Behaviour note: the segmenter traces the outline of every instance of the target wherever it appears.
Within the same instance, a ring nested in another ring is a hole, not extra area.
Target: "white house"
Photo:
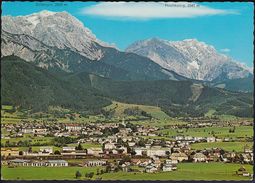
[[[135,142],[128,142],[128,145],[131,147],[135,146]]]
[[[89,155],[98,156],[103,153],[103,152],[102,148],[88,148],[87,151],[88,156]]]
[[[106,161],[102,160],[87,160],[89,161],[85,161],[85,166],[93,167],[94,166],[102,166],[106,164]]]
[[[207,159],[207,157],[202,153],[196,153],[193,157],[194,162],[205,162]]]
[[[115,149],[116,147],[114,143],[111,143],[109,142],[104,144],[104,149]]]
[[[33,129],[31,128],[23,128],[21,131],[26,134],[32,134],[33,133]]]
[[[178,160],[176,161],[181,162],[185,160],[188,160],[188,156],[184,153],[172,153],[170,157],[172,160]]]
[[[75,147],[73,146],[66,146],[68,147],[64,147],[61,149],[65,152],[75,151]]]
[[[40,151],[41,153],[45,153],[52,154],[53,152],[53,148],[51,147],[40,147]]]
[[[33,133],[37,134],[44,135],[46,134],[47,130],[46,128],[36,128],[38,129],[33,129]]]
[[[175,139],[176,141],[181,140],[185,139],[184,138],[183,136],[176,136]]]
[[[82,126],[81,126],[78,124],[67,124],[66,126],[66,130],[71,131],[81,131],[82,130]]]
[[[152,163],[148,164],[145,168],[145,172],[148,173],[152,173],[157,171],[158,170],[155,164]]]
[[[172,161],[167,159],[166,161],[165,159],[165,162],[162,168],[162,169],[164,172],[171,171],[172,171]]]
[[[166,149],[157,148],[153,148],[153,147],[149,149],[147,149],[147,156],[151,157],[155,156],[159,156],[162,157],[166,156]]]
[[[206,138],[207,142],[215,142],[216,140],[216,138],[214,137],[208,137]]]
[[[145,155],[143,154],[147,154],[147,149],[145,148],[136,147],[135,149],[134,147],[135,155],[140,156]]]

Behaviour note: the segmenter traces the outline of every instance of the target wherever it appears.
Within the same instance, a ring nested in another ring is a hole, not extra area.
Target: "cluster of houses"
[[[51,146],[47,146],[39,147],[37,151],[25,150],[27,151],[21,151],[16,147],[11,147],[1,148],[1,155],[2,159],[9,159],[13,157],[44,157],[48,158],[55,157],[61,157],[61,159],[80,158],[94,157],[97,158],[115,158],[119,159],[123,156],[129,156],[135,158],[139,157],[142,158],[152,158],[156,157],[161,158],[169,158],[173,161],[182,162],[182,161],[197,162],[219,161],[226,162],[237,162],[251,164],[253,163],[253,153],[250,147],[245,146],[243,152],[225,151],[219,148],[209,148],[202,150],[192,150],[189,144],[184,141],[185,143],[174,141],[173,142],[167,141],[162,145],[161,140],[149,139],[144,146],[139,146],[139,140],[134,139],[130,139],[131,141],[127,139],[122,139],[122,143],[115,139],[117,141],[104,141],[101,147],[89,147],[85,149],[77,149],[78,145],[76,146],[65,146],[56,152]]]
[[[64,137],[74,136],[78,137],[76,146],[72,146],[64,145],[58,152],[54,151],[52,146],[41,146],[38,151],[20,151],[18,147],[1,147],[1,158],[10,166],[46,166],[50,167],[59,166],[70,166],[67,161],[70,159],[84,159],[82,166],[92,167],[97,166],[108,166],[110,159],[120,160],[125,156],[129,156],[132,160],[119,164],[110,164],[113,170],[119,165],[123,171],[130,171],[132,165],[142,167],[144,171],[150,173],[160,171],[172,171],[177,170],[177,164],[181,162],[208,162],[210,161],[233,162],[253,164],[253,153],[250,147],[244,147],[243,152],[230,152],[217,148],[213,148],[193,151],[190,144],[204,142],[210,143],[223,141],[228,142],[232,140],[228,138],[204,137],[183,136],[179,135],[175,136],[174,139],[168,139],[152,138],[158,135],[159,127],[152,127],[140,125],[128,125],[125,123],[98,123],[92,124],[64,123],[50,122],[52,123],[31,123],[23,122],[18,124],[2,124],[2,128],[5,128],[9,134],[1,137],[7,139],[21,137],[27,134],[35,136]],[[97,145],[84,149],[77,149],[78,144],[84,144],[88,143]],[[190,125],[198,127],[212,126],[212,123],[203,122],[205,123],[195,123]],[[112,134],[113,129],[118,130]],[[109,134],[105,135],[106,130]],[[177,129],[177,126],[172,127]]]
[[[29,134],[33,136],[48,136],[57,137],[66,136],[66,137],[70,136],[74,136],[85,135],[89,137],[96,136],[103,136],[103,131],[107,128],[111,129],[115,128],[119,128],[119,134],[124,134],[122,135],[133,133],[133,136],[157,136],[154,132],[159,129],[155,127],[145,127],[141,125],[137,125],[137,132],[132,131],[132,129],[128,128],[120,128],[120,123],[98,123],[87,125],[89,124],[66,123],[48,122],[42,122],[34,123],[24,121],[16,124],[1,124],[1,128],[6,130],[8,134],[1,134],[1,139],[8,139],[13,138],[22,137],[26,134]]]

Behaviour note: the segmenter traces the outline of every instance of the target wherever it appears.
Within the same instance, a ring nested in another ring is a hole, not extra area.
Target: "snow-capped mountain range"
[[[15,17],[11,16],[2,16],[2,29],[7,32],[14,34],[24,34],[29,35],[41,41],[45,44],[50,46],[54,46],[61,49],[69,48],[92,60],[98,60],[102,57],[102,53],[100,50],[94,49],[96,43],[106,47],[110,45],[101,41],[96,38],[96,36],[77,19],[66,12],[58,12],[43,11],[25,16],[19,16]]]
[[[72,71],[86,69],[86,72],[96,71],[105,74],[104,76],[110,77],[113,72],[116,77],[120,73],[132,78],[139,76],[139,79],[143,78],[142,74],[157,79],[179,79],[183,76],[188,78],[208,81],[241,78],[248,77],[251,73],[248,68],[225,55],[219,53],[211,46],[194,39],[173,42],[156,38],[136,42],[128,47],[125,52],[121,52],[111,45],[100,40],[81,22],[76,18],[66,12],[58,12],[42,11],[40,12],[25,16],[2,16],[2,29],[1,46],[2,56],[15,55],[29,62],[36,62],[38,66],[46,68],[56,66],[66,71]]]
[[[217,52],[217,50],[212,46],[194,39],[186,39],[182,41],[170,41],[164,40],[157,38],[154,38],[135,42],[126,49],[127,52],[132,52],[142,56],[148,57],[158,64],[164,68],[174,71],[179,74],[193,79],[210,81],[224,77],[224,79],[229,79],[244,78],[249,76],[250,72],[249,68],[235,61],[231,58],[223,54]]]

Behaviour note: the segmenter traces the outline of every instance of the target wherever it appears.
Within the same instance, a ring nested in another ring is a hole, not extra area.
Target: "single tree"
[[[61,155],[60,151],[58,150],[57,150],[53,153],[56,155]]]
[[[78,171],[76,171],[75,175],[76,179],[81,177],[81,173]]]
[[[79,150],[83,150],[83,148],[81,144],[79,143],[77,147],[74,149]]]

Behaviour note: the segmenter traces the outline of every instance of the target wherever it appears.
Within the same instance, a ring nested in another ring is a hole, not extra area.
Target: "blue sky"
[[[67,11],[84,23],[98,38],[106,42],[113,43],[120,49],[123,50],[129,45],[135,41],[155,37],[170,40],[180,40],[194,38],[214,46],[219,51],[226,54],[239,61],[249,66],[253,66],[253,4],[248,2],[238,2],[232,3],[228,2],[208,3],[196,3],[191,5],[196,5],[198,9],[194,9],[194,7],[176,9],[170,4],[125,4],[101,4],[93,2],[45,2],[41,3],[37,2],[3,2],[2,7],[2,15],[10,15],[15,16],[22,15],[26,15],[44,10],[55,11]]]

